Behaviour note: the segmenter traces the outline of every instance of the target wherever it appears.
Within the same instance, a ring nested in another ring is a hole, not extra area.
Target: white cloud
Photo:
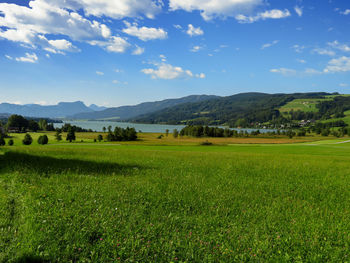
[[[158,39],[166,39],[167,37],[167,33],[164,29],[160,28],[156,28],[142,27],[138,27],[137,23],[131,24],[125,21],[125,26],[126,24],[127,28],[123,29],[123,32],[129,35],[134,36],[138,38],[143,41],[153,40]]]
[[[203,73],[199,73],[201,74],[196,74],[197,79],[198,78],[203,79],[207,76]]]
[[[189,50],[192,52],[196,52],[200,51],[203,47],[201,46],[194,46]]]
[[[301,7],[295,6],[294,9],[298,16],[301,17],[303,14],[303,8]]]
[[[305,46],[302,46],[297,44],[292,47],[295,51],[295,52],[300,53],[302,53],[305,48]]]
[[[328,63],[327,67],[324,70],[325,73],[345,72],[349,72],[350,70],[350,57],[342,56],[343,57],[331,59]]]
[[[96,74],[100,76],[103,76],[104,74],[104,72],[98,71],[96,71]]]
[[[235,16],[241,13],[248,13],[258,6],[263,4],[265,2],[262,0],[169,0],[169,7],[171,11],[180,10],[184,10],[188,12],[196,11],[196,10],[200,11],[202,17],[206,20],[210,20],[216,17],[222,17],[222,18]]]
[[[297,70],[285,68],[278,68],[276,69],[271,69],[270,72],[275,73],[282,74],[280,75],[287,76],[291,76],[296,75],[297,72],[295,71]]]
[[[166,56],[162,54],[158,56],[161,58],[162,62],[166,62]]]
[[[89,41],[89,44],[94,45],[96,45],[105,48],[107,51],[117,53],[124,53],[131,45],[123,38],[114,36],[105,41]]]
[[[314,50],[313,48],[313,52],[318,53],[316,54],[323,55],[334,56],[335,54],[335,52],[331,50],[322,48],[315,48]]]
[[[5,55],[6,58],[10,60],[13,60],[13,57],[9,55]]]
[[[297,59],[298,62],[304,64],[307,62],[303,59]]]
[[[195,27],[191,24],[188,25],[188,30],[186,32],[188,35],[192,37],[193,36],[199,36],[204,34],[203,30],[199,27],[195,28],[197,27]]]
[[[274,42],[263,44],[265,45],[262,45],[261,49],[269,48],[270,47],[277,44],[279,41],[277,40],[272,41]]]
[[[336,49],[340,50],[344,52],[350,52],[350,46],[349,46],[345,44],[341,44],[336,40],[332,42],[327,43],[329,44],[328,45]]]
[[[118,84],[121,83],[117,80],[113,80],[112,83],[114,84]]]
[[[145,74],[150,75],[152,79],[164,79],[169,80],[183,78],[190,77],[190,78],[194,77],[203,78],[206,76],[202,73],[194,75],[190,70],[186,70],[181,67],[171,65],[166,63],[162,63],[160,64],[154,63],[154,66],[156,66],[156,69],[152,68],[148,68],[140,70]]]
[[[346,83],[340,83],[339,86],[342,87],[348,87],[350,85]]]
[[[340,14],[345,15],[349,15],[350,13],[350,9],[346,9],[345,11],[341,12],[340,13]]]
[[[104,16],[119,19],[126,17],[140,17],[145,16],[151,19],[162,10],[162,2],[158,0],[120,0],[116,1],[104,0],[67,0],[63,1],[51,0],[31,0],[27,6],[14,4],[0,3],[0,38],[21,43],[24,47],[35,48],[39,46],[49,52],[58,54],[64,54],[64,51],[80,51],[67,39],[45,39],[55,35],[59,35],[64,36],[74,41],[81,41],[100,46],[111,52],[124,52],[129,44],[122,38],[118,36],[112,36],[112,32],[108,26],[93,19],[94,16],[100,17]],[[141,28],[141,33],[144,33],[143,28]]]
[[[241,14],[240,14],[234,17],[241,23],[252,23],[260,20],[273,19],[278,19],[285,18],[291,16],[290,11],[287,9],[283,10],[275,9],[271,9],[273,10],[268,10],[264,12],[258,14],[254,16],[248,16]]]
[[[114,72],[119,73],[125,72],[121,69],[114,69]]]
[[[31,53],[25,53],[25,56],[24,57],[20,57],[16,58],[16,61],[21,62],[36,63],[38,60],[38,58],[36,54],[35,53],[29,54]]]
[[[179,29],[182,29],[182,26],[177,24],[173,25],[174,27],[174,28],[181,30]]]
[[[132,53],[134,55],[140,55],[144,53],[145,49],[140,47],[136,45],[136,47]]]

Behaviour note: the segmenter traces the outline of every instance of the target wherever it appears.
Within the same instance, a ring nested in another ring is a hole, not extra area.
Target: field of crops
[[[349,262],[350,231],[350,145],[347,138],[334,140],[330,138],[326,141],[289,144],[235,144],[222,146],[176,145],[123,145],[103,143],[54,143],[44,146],[37,145],[23,146],[15,141],[15,146],[0,148],[0,262],[233,262],[237,261],[276,262]]]

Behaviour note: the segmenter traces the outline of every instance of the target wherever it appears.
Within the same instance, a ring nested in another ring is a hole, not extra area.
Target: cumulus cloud
[[[6,58],[10,60],[13,60],[13,57],[9,55],[5,55]]]
[[[216,17],[231,17],[241,13],[247,13],[251,11],[258,6],[263,4],[265,2],[262,0],[209,0],[169,0],[169,7],[171,11],[184,10],[188,12],[196,11],[200,11],[202,17],[206,20],[210,20]]]
[[[303,8],[301,7],[295,6],[294,9],[298,16],[301,17],[303,14]]]
[[[160,28],[140,27],[138,27],[137,23],[131,24],[127,22],[124,24],[128,27],[124,29],[123,28],[123,32],[129,35],[134,36],[138,38],[143,41],[153,40],[158,39],[166,39],[167,37],[167,33],[164,29]]]
[[[123,38],[114,36],[105,41],[90,41],[88,42],[92,45],[96,45],[102,47],[106,50],[110,52],[119,53],[124,53],[131,45]]]
[[[275,69],[271,69],[270,72],[275,73],[282,74],[280,75],[287,76],[292,76],[296,74],[297,73],[296,70],[292,69],[284,68],[277,68]]]
[[[350,86],[346,83],[340,83],[339,86],[342,87],[347,87]]]
[[[340,14],[345,15],[349,15],[350,13],[350,9],[346,9],[345,11],[340,12]]]
[[[270,47],[277,44],[279,41],[277,40],[272,41],[274,42],[263,44],[265,45],[262,45],[261,49],[269,48]]]
[[[329,73],[344,72],[349,72],[350,70],[350,57],[342,56],[343,57],[331,59],[328,63],[327,67],[324,70],[325,73]]]
[[[335,41],[331,42],[328,43],[328,45],[334,48],[344,52],[350,52],[350,46],[347,46],[349,45],[339,43],[336,39]]]
[[[118,36],[113,36],[111,30],[107,25],[95,20],[94,17],[109,17],[119,19],[127,17],[140,17],[145,16],[151,19],[162,10],[162,2],[158,0],[120,0],[116,1],[104,0],[67,0],[63,1],[51,0],[31,0],[27,6],[14,4],[0,3],[0,38],[20,43],[26,47],[35,48],[40,47],[51,53],[62,54],[65,52],[72,52],[80,51],[68,39],[53,39],[52,35],[60,35],[75,41],[81,41],[100,46],[111,52],[124,52],[127,48],[128,44],[125,39]],[[142,39],[147,39],[152,38],[151,33],[165,34],[162,31],[157,29],[141,28],[138,33]]]
[[[203,47],[201,46],[194,46],[189,50],[192,52],[196,52],[200,51]]]
[[[162,63],[160,64],[154,63],[154,66],[156,66],[156,68],[147,68],[140,70],[145,74],[150,75],[152,79],[162,79],[169,80],[183,78],[190,78],[194,77],[201,78],[205,78],[205,74],[203,73],[198,74],[194,75],[190,70],[186,70],[181,67],[171,65],[166,63]]]
[[[136,47],[132,53],[134,55],[140,55],[144,53],[145,49],[140,47],[136,45]]]
[[[305,61],[307,60],[302,59],[297,59],[298,62],[302,64],[308,63]]]
[[[323,48],[317,48],[313,49],[313,52],[319,54],[319,55],[323,55],[334,56],[335,54],[336,53],[332,50],[327,49]]]
[[[302,46],[297,44],[292,47],[295,51],[295,52],[300,53],[302,53],[305,48],[305,46]]]
[[[264,12],[258,13],[257,15],[253,16],[248,16],[241,14],[235,16],[239,23],[252,23],[260,20],[273,19],[278,19],[285,18],[291,16],[290,11],[287,9],[283,10],[275,9],[271,9],[273,10],[268,10]]]
[[[100,76],[103,76],[104,74],[104,72],[98,71],[96,71],[96,74]]]
[[[25,53],[25,56],[23,57],[17,57],[15,60],[19,62],[21,62],[36,63],[38,60],[38,58],[36,54],[34,53]]]
[[[194,27],[191,23],[190,25],[189,23],[188,28],[186,32],[188,35],[192,37],[193,36],[199,36],[204,34],[203,30],[199,27],[195,28],[197,27]]]

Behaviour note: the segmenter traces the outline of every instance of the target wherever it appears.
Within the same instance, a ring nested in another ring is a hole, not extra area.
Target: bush
[[[14,144],[13,138],[12,140],[11,138],[8,142],[9,147],[10,146],[13,146]]]
[[[5,141],[3,137],[3,136],[0,135],[0,146],[4,146],[5,145]]]
[[[40,136],[38,139],[38,144],[39,144],[43,145],[48,144],[48,139],[47,135],[42,135],[44,136]]]
[[[32,136],[31,138],[30,134],[27,133],[22,141],[23,144],[26,145],[31,145],[32,143]]]
[[[208,141],[205,141],[200,144],[200,145],[204,146],[208,146],[213,145],[212,143]]]
[[[103,139],[103,137],[100,133],[97,138],[97,139],[100,143]]]

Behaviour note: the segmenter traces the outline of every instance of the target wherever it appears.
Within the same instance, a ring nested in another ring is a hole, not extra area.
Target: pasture
[[[198,140],[188,138],[183,141],[168,137],[169,143],[154,139],[155,135],[149,135],[154,142],[146,140],[128,144],[94,143],[92,134],[85,134],[84,143],[55,143],[51,133],[49,145],[42,146],[35,144],[26,147],[19,143],[20,138],[15,138],[15,146],[0,147],[0,262],[243,262],[340,262],[349,261],[350,231],[350,144],[344,139],[318,141],[308,138],[292,144],[240,144],[236,141],[228,142],[224,145],[198,146]]]

